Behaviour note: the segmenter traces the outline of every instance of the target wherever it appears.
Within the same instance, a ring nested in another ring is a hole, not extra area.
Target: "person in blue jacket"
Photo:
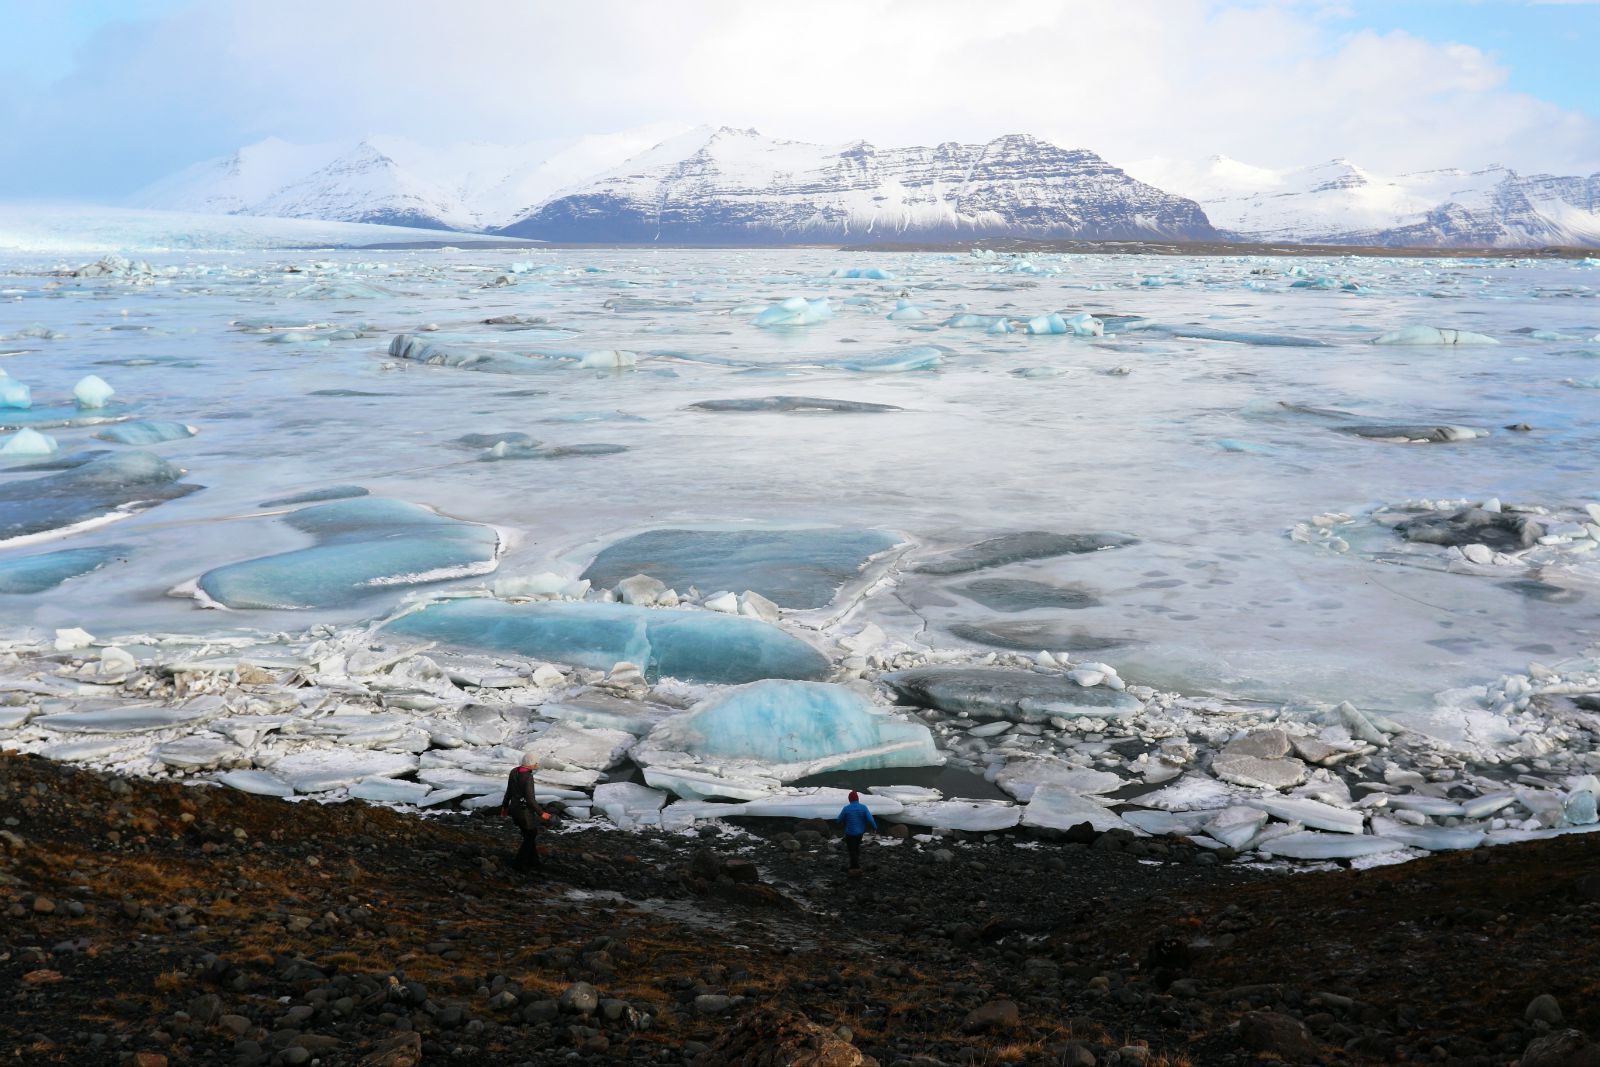
[[[858,792],[852,790],[849,795],[849,801],[841,810],[836,820],[843,827],[849,858],[849,870],[852,875],[859,875],[861,871],[860,852],[862,839],[867,829],[877,830],[875,819],[866,805],[860,802]]]

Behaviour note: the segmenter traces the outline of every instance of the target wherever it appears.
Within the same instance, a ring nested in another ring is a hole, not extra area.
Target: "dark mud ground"
[[[548,835],[545,875],[521,877],[504,866],[516,833],[491,812],[423,818],[359,804],[293,804],[221,790],[126,781],[10,753],[0,761],[0,1063],[430,1065],[612,1062],[779,1065],[934,1064],[1194,1065],[1287,1063],[1600,1064],[1600,1050],[1576,1031],[1600,1033],[1600,839],[1592,835],[1428,859],[1378,870],[1284,875],[1207,862],[1181,842],[1134,846],[1110,836],[1085,844],[1015,837],[869,842],[866,877],[845,879],[840,844],[818,825],[791,824],[709,831],[703,840],[572,826]]]

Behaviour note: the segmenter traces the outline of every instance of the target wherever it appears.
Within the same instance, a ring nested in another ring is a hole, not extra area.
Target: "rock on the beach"
[[[1591,1043],[1582,1031],[1574,1029],[1566,1029],[1535,1038],[1525,1049],[1520,1060],[1521,1067],[1600,1067],[1600,1044]]]
[[[1239,1040],[1245,1047],[1257,1052],[1274,1054],[1294,1063],[1311,1063],[1320,1060],[1318,1044],[1304,1023],[1290,1016],[1273,1012],[1257,1011],[1245,1014],[1239,1021]]]
[[[989,1001],[969,1011],[960,1026],[963,1031],[969,1033],[997,1032],[1013,1029],[1019,1025],[1019,1009],[1014,1001],[1007,999]]]

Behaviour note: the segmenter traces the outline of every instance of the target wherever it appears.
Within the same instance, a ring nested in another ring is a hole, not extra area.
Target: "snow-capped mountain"
[[[1522,176],[1499,165],[1477,170],[1443,169],[1388,176],[1376,174],[1343,159],[1291,170],[1271,170],[1215,155],[1191,167],[1150,165],[1139,168],[1147,177],[1197,200],[1217,229],[1240,240],[1444,247],[1523,247],[1553,245],[1600,245],[1600,173],[1589,177]]]
[[[879,149],[863,141],[837,147],[785,141],[726,127],[714,130],[702,128],[666,142],[576,189],[552,198],[503,230],[507,235],[566,241],[728,244],[959,239],[986,236],[1125,239],[1205,239],[1217,236],[1196,204],[1136,180],[1091,152],[1067,149],[1024,135],[1009,135],[978,146],[948,142],[929,148]]]
[[[370,136],[358,142],[294,145],[271,137],[228,156],[196,164],[149,187],[133,197],[131,206],[166,210],[333,220],[468,231],[492,229],[514,221],[561,189],[615,165],[682,129],[674,124],[660,124],[631,131],[554,142],[502,145],[474,142],[434,148],[398,137]]]

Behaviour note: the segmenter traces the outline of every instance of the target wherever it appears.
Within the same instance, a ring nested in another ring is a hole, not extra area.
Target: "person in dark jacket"
[[[849,857],[849,873],[858,876],[861,872],[860,852],[862,839],[867,829],[877,830],[875,819],[866,805],[860,802],[858,792],[852,790],[849,795],[849,801],[841,810],[835,821],[842,825]]]
[[[537,845],[538,830],[541,824],[551,817],[536,800],[534,774],[539,765],[537,754],[528,752],[520,764],[509,773],[507,788],[500,810],[502,817],[510,817],[521,832],[522,844],[511,865],[520,871],[542,871],[542,864]]]

